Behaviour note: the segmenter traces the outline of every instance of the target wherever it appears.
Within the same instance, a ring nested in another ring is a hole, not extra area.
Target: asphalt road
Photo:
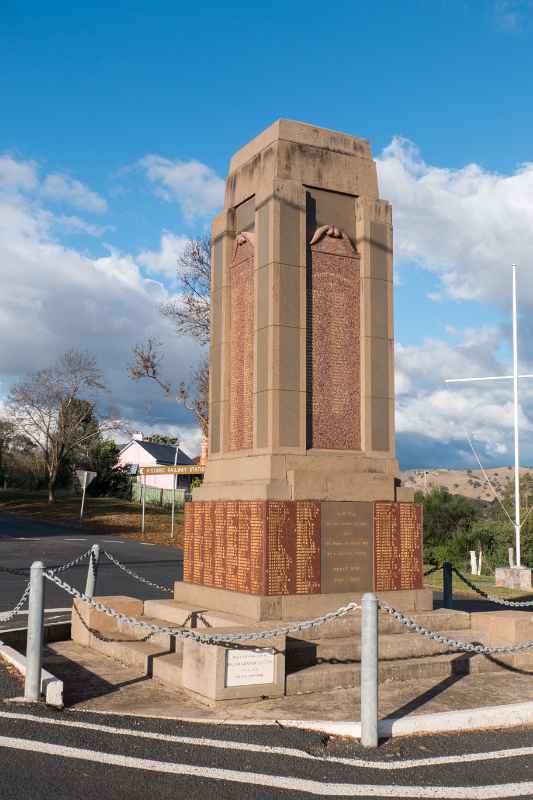
[[[0,693],[7,699],[0,704],[0,797],[4,800],[69,800],[76,796],[92,800],[123,798],[130,800],[189,798],[193,800],[300,798],[321,797],[394,798],[453,798],[471,800],[533,797],[533,730],[521,728],[512,731],[388,740],[375,751],[364,751],[358,744],[324,737],[318,734],[286,729],[280,724],[256,727],[252,724],[231,726],[78,712],[52,712],[44,706],[19,706],[8,701],[17,693],[13,678],[3,675],[0,666]]]
[[[23,570],[28,577],[16,576],[0,572],[0,613],[13,608],[19,599],[27,583],[31,562],[38,560],[43,561],[46,567],[53,568],[72,560],[96,543],[140,575],[160,585],[171,587],[173,582],[182,577],[182,556],[181,551],[132,540],[118,538],[105,534],[96,536],[92,533],[85,533],[78,528],[68,529],[6,513],[0,511],[0,567],[11,569]],[[98,574],[97,595],[131,595],[144,599],[162,597],[162,592],[135,580],[101,556]],[[46,621],[60,621],[69,617],[69,613],[63,610],[71,607],[71,598],[58,587],[46,581],[45,588],[45,605],[47,610]],[[63,578],[76,588],[83,590],[85,586],[88,562],[86,561],[62,574]],[[0,630],[24,624],[25,616],[20,616],[7,624],[0,620]]]

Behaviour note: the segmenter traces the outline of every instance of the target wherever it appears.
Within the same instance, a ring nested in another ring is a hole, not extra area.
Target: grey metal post
[[[44,565],[40,560],[32,563],[30,571],[30,584],[29,607],[26,659],[27,663],[24,692],[24,699],[31,701],[39,701],[41,693],[41,680],[44,608],[44,580],[43,573]]]
[[[91,553],[89,559],[89,563],[86,582],[85,594],[89,597],[93,598],[96,588],[97,573],[99,561],[100,549],[98,544],[94,544],[91,549]]]
[[[372,593],[365,593],[362,599],[361,648],[361,679],[360,692],[361,722],[361,743],[363,747],[374,748],[378,746],[378,605],[376,596]]]
[[[451,609],[453,605],[453,581],[452,564],[447,561],[443,563],[443,607]]]

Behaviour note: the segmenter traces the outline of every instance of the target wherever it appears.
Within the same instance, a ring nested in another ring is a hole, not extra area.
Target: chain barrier
[[[106,551],[103,551],[105,557],[125,573],[147,585],[168,593],[173,593],[174,589],[153,582],[139,575],[116,559],[113,555]]]
[[[517,645],[507,646],[498,646],[492,647],[485,645],[468,643],[448,638],[419,624],[414,620],[391,606],[387,603],[378,599],[378,606],[400,623],[413,632],[437,642],[449,646],[451,649],[478,654],[508,654],[533,649],[533,641],[528,641]]]
[[[527,601],[518,601],[506,600],[490,594],[481,589],[460,572],[456,567],[452,566],[452,570],[457,576],[462,581],[479,595],[493,603],[499,604],[510,607],[516,607],[516,608],[533,606],[533,600]]]
[[[442,569],[442,565],[438,565],[431,568],[425,572],[423,573],[423,577],[426,577]]]
[[[0,622],[5,622],[9,621],[19,614],[25,603],[29,595],[30,589],[30,582],[28,582],[20,599],[13,609],[7,612],[0,612]],[[90,549],[71,561],[58,567],[51,569],[50,572],[54,574],[63,572],[78,564],[86,558],[91,553]],[[26,578],[28,577],[28,571],[0,567],[0,572]]]
[[[13,609],[7,612],[0,612],[0,622],[6,622],[17,616],[24,605],[29,595],[30,589],[30,583],[29,581],[20,599],[16,605]]]
[[[268,639],[295,632],[300,632],[309,628],[320,625],[347,614],[353,610],[361,608],[359,604],[351,602],[333,611],[316,618],[302,622],[292,623],[274,628],[250,632],[231,634],[196,633],[194,629],[178,627],[162,627],[121,613],[95,600],[80,592],[57,576],[48,571],[44,571],[44,577],[58,586],[72,596],[86,603],[94,609],[122,622],[132,625],[138,625],[156,633],[168,634],[177,638],[190,639],[209,644],[218,644]]]

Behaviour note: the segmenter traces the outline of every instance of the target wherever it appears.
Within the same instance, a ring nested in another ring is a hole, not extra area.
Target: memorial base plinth
[[[352,601],[360,603],[364,593],[358,592],[325,594],[270,596],[261,596],[230,591],[183,582],[176,582],[174,586],[174,599],[185,606],[201,611],[214,610],[257,622],[272,620],[303,620],[314,618],[338,608]],[[405,612],[423,612],[433,610],[433,592],[429,589],[378,592],[378,597],[396,608]]]
[[[525,567],[500,567],[495,569],[495,582],[496,586],[515,589],[521,589],[527,591],[533,589],[533,570]]]
[[[371,591],[414,590],[422,589],[422,511],[420,505],[410,502],[372,501],[329,501],[309,500],[245,500],[193,501],[185,505],[184,556],[184,582],[237,593],[276,598],[280,596],[346,595]]]

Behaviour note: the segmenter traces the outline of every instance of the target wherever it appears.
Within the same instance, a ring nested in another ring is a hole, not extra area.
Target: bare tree
[[[46,468],[48,481],[48,498],[51,503],[55,501],[55,489],[60,469],[65,464],[94,438],[106,431],[124,430],[124,425],[110,412],[108,416],[97,419],[96,413],[98,396],[106,391],[101,372],[92,356],[75,350],[70,350],[63,354],[53,366],[31,374],[14,385],[9,393],[7,405],[10,420],[16,432],[26,437],[40,450]]]
[[[180,295],[178,299],[161,306],[162,315],[172,321],[178,334],[190,336],[204,346],[209,341],[210,321],[211,242],[209,236],[196,239],[190,239],[177,263],[177,273]],[[207,436],[208,420],[209,372],[207,359],[205,357],[193,371],[189,383],[183,382],[178,386],[175,394],[177,401],[194,414],[203,434]],[[172,383],[167,381],[162,374],[162,343],[153,337],[132,347],[133,359],[127,370],[134,381],[146,378],[153,380],[169,397],[173,394]]]
[[[177,269],[178,284],[180,289],[180,298],[161,305],[161,313],[175,325],[177,334],[190,335],[202,344],[206,344],[209,340],[210,296],[211,264],[211,238],[206,236],[198,239],[191,239],[186,245],[182,255],[178,258]]]

